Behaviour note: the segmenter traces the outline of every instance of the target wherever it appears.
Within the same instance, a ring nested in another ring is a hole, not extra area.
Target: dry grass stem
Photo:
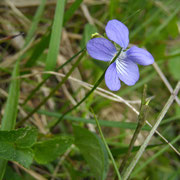
[[[114,97],[118,99],[119,101],[120,102],[125,104],[133,111],[138,115],[139,115],[139,112],[126,100],[119,96],[111,92],[98,87],[94,92],[96,93],[97,91],[98,90]],[[50,71],[46,71],[48,72],[39,72],[35,74],[30,74],[21,76],[18,78],[26,78],[37,75],[38,74],[50,74],[63,77],[66,75],[64,74],[58,73]],[[180,152],[163,136],[160,132],[156,130],[155,133],[163,139],[180,157]],[[94,86],[92,85],[77,79],[70,76],[69,77],[68,79],[70,79],[81,84],[84,87],[90,89]],[[153,127],[146,119],[146,124],[152,128]]]
[[[173,92],[173,89],[171,85],[161,70],[156,62],[154,62],[153,65],[154,68],[157,72],[164,83],[172,95]],[[175,99],[178,105],[180,106],[180,98],[179,100],[178,96],[176,96]]]
[[[37,180],[48,180],[46,178],[34,171],[29,169],[25,168],[19,164],[15,162],[12,162],[15,164],[21,169],[30,175]]]

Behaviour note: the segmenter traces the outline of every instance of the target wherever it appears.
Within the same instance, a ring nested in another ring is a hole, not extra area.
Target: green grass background
[[[60,0],[51,3],[47,0],[37,1],[31,0],[29,4],[24,0],[20,6],[16,0],[12,4],[7,2],[0,4],[2,8],[0,22],[0,34],[1,38],[20,32],[26,33],[21,38],[13,39],[0,43],[0,84],[1,130],[11,130],[18,127],[30,126],[38,128],[38,140],[49,140],[49,130],[61,115],[70,109],[85,96],[88,91],[79,83],[66,80],[70,76],[94,85],[108,64],[93,59],[84,53],[81,58],[69,59],[83,49],[93,33],[97,32],[104,36],[106,23],[111,19],[117,19],[124,23],[129,28],[130,36],[130,45],[134,44],[140,47],[145,47],[154,57],[157,64],[173,88],[180,79],[180,20],[180,2],[176,0],[89,0],[85,1],[81,0],[71,1]],[[73,137],[73,124],[89,129],[94,129],[99,134],[95,124],[94,113],[100,123],[104,135],[116,162],[117,166],[119,166],[123,156],[126,152],[137,123],[137,115],[125,104],[113,101],[93,92],[81,105],[66,116],[56,127],[52,133]],[[131,179],[178,180],[180,173],[178,155],[156,135],[155,135],[131,175]],[[144,84],[148,85],[147,96],[153,97],[149,104],[148,121],[153,124],[170,96],[170,92],[153,66],[140,67],[140,78],[136,85],[129,87],[122,83],[122,87],[116,94],[127,100],[133,101],[141,99]],[[59,167],[58,172],[54,175],[54,179],[91,179],[95,177],[84,158],[77,145],[71,149],[67,156],[63,154],[57,156],[54,160],[42,165],[35,159],[29,169],[47,179],[53,179],[52,174],[56,171],[59,162],[64,155],[65,158]],[[174,145],[178,150],[178,140],[180,113],[180,109],[176,101],[170,108],[159,127],[158,131],[171,142],[176,141]],[[20,170],[9,162],[6,169],[5,179],[36,179],[28,171]],[[146,125],[142,129],[128,162],[132,160],[136,151],[146,138],[150,128]],[[18,80],[18,77],[48,70],[66,74],[65,77],[43,74],[35,74]],[[109,160],[110,164],[106,179],[115,179],[115,174],[111,160]],[[108,90],[103,80],[99,87]],[[139,110],[141,104],[131,104]],[[17,44],[26,42],[21,46]],[[1,160],[3,164],[8,161]]]

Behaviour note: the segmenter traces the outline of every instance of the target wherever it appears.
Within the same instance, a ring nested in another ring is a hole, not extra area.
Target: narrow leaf
[[[68,22],[75,12],[79,7],[83,0],[75,0],[75,1],[71,6],[66,12],[64,18],[64,24]]]
[[[13,70],[12,75],[12,80],[10,86],[9,95],[7,101],[6,107],[5,108],[5,112],[2,121],[1,129],[4,130],[10,130],[14,128],[16,121],[17,112],[18,108],[18,103],[20,86],[20,82],[18,78],[17,78],[19,75],[19,68],[20,62],[23,56],[20,56],[17,61]],[[34,34],[38,24],[40,17],[42,14],[45,4],[46,0],[42,0],[42,2],[38,9],[34,18],[30,29],[28,32],[28,34],[25,42],[24,49],[28,45]],[[2,160],[0,158],[0,180],[3,178],[6,167],[7,162],[4,160],[5,158]]]
[[[41,3],[36,12],[35,16],[34,16],[32,24],[28,32],[25,43],[25,46],[29,43],[34,35],[37,28],[39,22],[44,11],[45,6],[46,2],[46,0],[41,0]]]
[[[65,0],[61,0],[61,1],[58,0],[57,3],[55,13],[54,20],[52,28],[51,36],[50,40],[49,49],[46,61],[45,71],[53,71],[55,68],[58,54],[59,50],[60,41],[62,29],[63,23],[64,8],[65,4]],[[46,75],[43,77],[47,77],[50,75]]]
[[[103,120],[99,120],[100,125],[107,127],[113,127],[125,129],[136,129],[137,125],[137,123],[129,122],[121,122],[111,121]],[[77,122],[87,123],[96,124],[95,119],[85,119],[87,118],[77,117],[68,115],[64,117],[65,120]],[[39,114],[43,114],[47,116],[54,117],[58,118],[62,116],[62,114],[61,113],[46,111],[48,110],[39,110],[37,111]],[[150,129],[151,128],[146,125],[141,129],[144,130],[149,131]],[[33,110],[28,108],[27,107],[27,111]]]
[[[12,75],[12,80],[10,86],[9,93],[6,106],[5,108],[4,117],[3,115],[2,121],[1,130],[10,130],[14,128],[16,120],[18,101],[19,96],[20,80],[15,78],[19,75],[19,64],[18,61],[15,65]]]
[[[33,48],[34,50],[32,54],[27,62],[25,66],[28,67],[32,67],[37,61],[40,56],[48,46],[50,39],[50,35],[49,33],[43,37],[42,38],[39,43],[36,44]]]
[[[92,34],[97,32],[97,28],[93,25],[89,24],[86,24],[85,27],[83,34],[83,36],[81,42],[81,46],[82,48],[86,46],[87,42],[91,39],[91,36]]]

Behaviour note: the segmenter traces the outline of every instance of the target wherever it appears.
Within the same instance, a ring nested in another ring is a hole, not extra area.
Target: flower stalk
[[[140,113],[138,117],[138,124],[135,131],[130,143],[128,150],[125,155],[122,162],[120,167],[119,170],[122,174],[123,172],[123,171],[129,158],[134,145],[141,130],[145,123],[146,117],[147,116],[148,104],[149,101],[146,101],[147,87],[146,83],[144,86],[143,93],[141,101]]]
[[[166,113],[172,104],[180,89],[180,81],[178,81],[178,82],[175,89],[170,97],[162,110],[159,115],[157,119],[155,124],[151,130],[149,134],[142,145],[133,159],[129,166],[126,170],[123,175],[123,180],[127,180],[129,177],[132,171],[136,165],[142,155],[149,143],[156,130],[164,117]]]
[[[41,105],[44,105],[50,97],[52,97],[57,90],[62,86],[74,70],[78,65],[79,63],[82,59],[85,53],[85,50],[80,56],[78,59],[66,75],[58,85],[51,91],[47,97],[45,97],[41,103],[23,119],[18,123],[17,122],[17,126],[20,126],[21,125],[36,112],[43,106]]]
[[[63,114],[54,124],[51,128],[51,132],[53,130],[56,125],[62,121],[64,117],[75,109],[79,106],[91,95],[93,91],[97,88],[104,78],[105,73],[109,66],[108,66],[100,77],[95,84],[91,90],[87,93],[85,97],[72,108]],[[120,54],[122,50],[121,48],[116,55],[114,57],[110,63],[110,65],[115,62],[115,61]]]
[[[116,174],[118,178],[118,180],[121,180],[122,179],[119,171],[115,161],[111,152],[106,141],[104,136],[100,125],[94,113],[92,114],[94,114],[94,118],[96,122],[99,132],[101,136],[102,140],[103,141],[107,151],[109,155],[109,157],[110,157],[114,167]]]

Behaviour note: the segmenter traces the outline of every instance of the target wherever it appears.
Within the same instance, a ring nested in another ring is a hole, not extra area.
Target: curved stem
[[[102,81],[104,78],[104,74],[105,76],[106,71],[109,66],[108,66],[100,77],[96,82],[92,89],[87,93],[85,97],[72,108],[63,114],[54,124],[53,126],[52,124],[51,131],[52,131],[57,124],[62,121],[64,117],[75,109],[85,101],[92,93],[98,86]],[[114,61],[115,63],[116,58],[118,57],[122,50],[121,48],[116,55],[110,63],[111,65]]]
[[[170,97],[162,110],[159,115],[157,119],[155,124],[151,130],[149,134],[142,145],[141,146],[141,147],[133,159],[129,166],[126,170],[123,176],[123,180],[129,179],[128,178],[142,155],[151,139],[151,138],[155,132],[159,125],[161,121],[164,117],[166,113],[172,104],[174,100],[180,89],[180,81],[179,81],[175,89]]]
[[[106,141],[102,131],[99,123],[94,113],[94,118],[96,122],[97,126],[99,130],[99,132],[103,141],[107,151],[110,157],[112,162],[118,178],[118,180],[121,180],[122,179],[119,171],[115,161],[111,152]]]
[[[52,90],[48,96],[44,98],[42,102],[32,111],[23,119],[17,123],[17,126],[20,126],[21,125],[36,112],[40,109],[40,107],[46,103],[49,98],[53,96],[56,91],[62,86],[71,74],[73,71],[78,65],[83,56],[84,56],[85,52],[86,51],[84,51],[75,63],[70,70],[58,85]]]

